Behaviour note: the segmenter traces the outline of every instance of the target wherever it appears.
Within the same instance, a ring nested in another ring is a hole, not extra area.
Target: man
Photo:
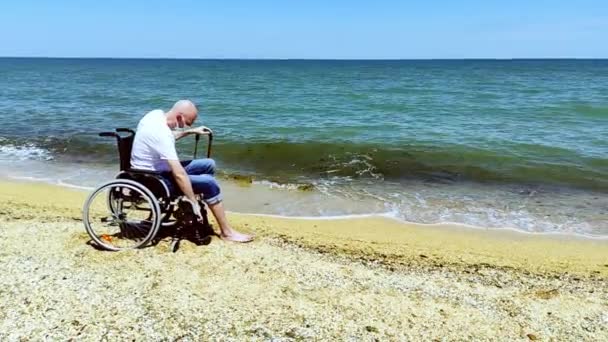
[[[181,132],[173,131],[176,127],[182,128],[186,126],[191,126],[196,119],[198,114],[197,107],[189,100],[179,100],[166,114],[161,110],[154,110],[146,114],[139,122],[133,145],[131,157],[131,167],[138,169],[159,171],[167,175],[169,189],[178,187],[193,207],[195,213],[201,217],[201,210],[195,194],[200,194],[213,214],[221,230],[220,237],[225,240],[239,242],[248,242],[253,240],[253,236],[241,233],[233,229],[227,221],[218,183],[213,176],[215,169],[215,162],[211,159],[199,159],[181,163],[178,157],[175,146],[175,141],[191,134],[207,134],[211,131],[205,126],[189,129]]]

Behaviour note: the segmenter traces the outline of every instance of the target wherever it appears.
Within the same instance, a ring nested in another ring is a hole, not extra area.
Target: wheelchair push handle
[[[99,136],[102,137],[114,137],[118,139],[122,138],[120,134],[117,133],[127,133],[131,134],[128,136],[131,136],[135,134],[135,133],[132,129],[126,128],[117,128],[116,127],[115,132],[103,132],[99,133]]]
[[[133,135],[135,134],[135,131],[131,130],[133,129],[127,128],[116,128],[116,132],[123,133],[129,133]]]
[[[213,137],[213,133],[209,131],[204,135],[207,135],[208,139],[207,156],[207,158],[210,158],[211,153],[211,149]],[[201,135],[200,134],[196,134],[195,137],[195,147],[194,152],[193,159],[196,159],[197,153],[198,145],[200,138]]]

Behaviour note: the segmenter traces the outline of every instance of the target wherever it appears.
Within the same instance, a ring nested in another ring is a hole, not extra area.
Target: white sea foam
[[[297,190],[302,186],[301,184],[297,184],[291,183],[283,184],[271,181],[265,180],[256,181],[258,180],[252,182],[255,184],[260,185],[268,187],[272,189],[291,190]]]
[[[36,146],[32,144],[28,144],[21,146],[15,146],[10,144],[8,145],[0,146],[0,159],[9,160],[44,160],[48,161],[53,159],[53,157],[49,151],[45,149]]]
[[[608,240],[608,236],[603,235],[563,232],[538,232],[528,231],[512,227],[486,227],[448,221],[441,221],[430,223],[422,223],[405,220],[399,217],[398,213],[392,212],[342,215],[312,216],[282,215],[278,214],[270,214],[248,213],[239,212],[239,214],[251,216],[304,220],[342,220],[380,217],[390,219],[406,224],[412,224],[424,227],[436,227],[441,226],[445,227],[450,226],[468,229],[491,231],[510,231],[523,234],[546,236],[560,236],[567,237],[572,236],[585,239],[602,240]]]
[[[608,235],[608,221],[601,208],[608,204],[608,198],[596,194],[541,191],[527,197],[515,190],[477,185],[458,185],[443,186],[418,182],[406,183],[361,184],[345,181],[338,177],[312,182],[314,191],[297,191],[304,183],[281,184],[265,180],[254,181],[251,187],[242,187],[223,180],[223,189],[229,207],[235,211],[306,219],[360,218],[379,215],[405,222],[424,224],[438,224],[445,223],[483,229],[506,229],[535,234],[557,234],[607,239]],[[10,161],[0,159],[0,174],[15,179],[44,182],[89,191],[102,181],[112,179],[115,173],[113,168],[90,165],[68,164],[40,160]],[[571,203],[592,203],[585,206],[574,207]]]

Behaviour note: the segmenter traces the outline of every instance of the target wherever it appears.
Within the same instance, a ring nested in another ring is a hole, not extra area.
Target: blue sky
[[[486,58],[608,58],[608,0],[546,1],[542,0],[482,1],[465,0],[455,1],[391,1],[387,0],[365,1],[352,0],[322,1],[216,1],[176,0],[172,1],[62,0],[35,1],[31,0],[1,0],[0,5],[0,56],[94,57],[203,58],[331,58],[344,59]]]

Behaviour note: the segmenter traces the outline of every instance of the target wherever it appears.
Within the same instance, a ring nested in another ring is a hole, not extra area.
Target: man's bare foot
[[[234,231],[232,231],[232,232],[228,234],[224,234],[224,233],[220,234],[220,239],[228,241],[244,243],[253,241],[254,237],[253,235],[249,235],[241,233]]]

